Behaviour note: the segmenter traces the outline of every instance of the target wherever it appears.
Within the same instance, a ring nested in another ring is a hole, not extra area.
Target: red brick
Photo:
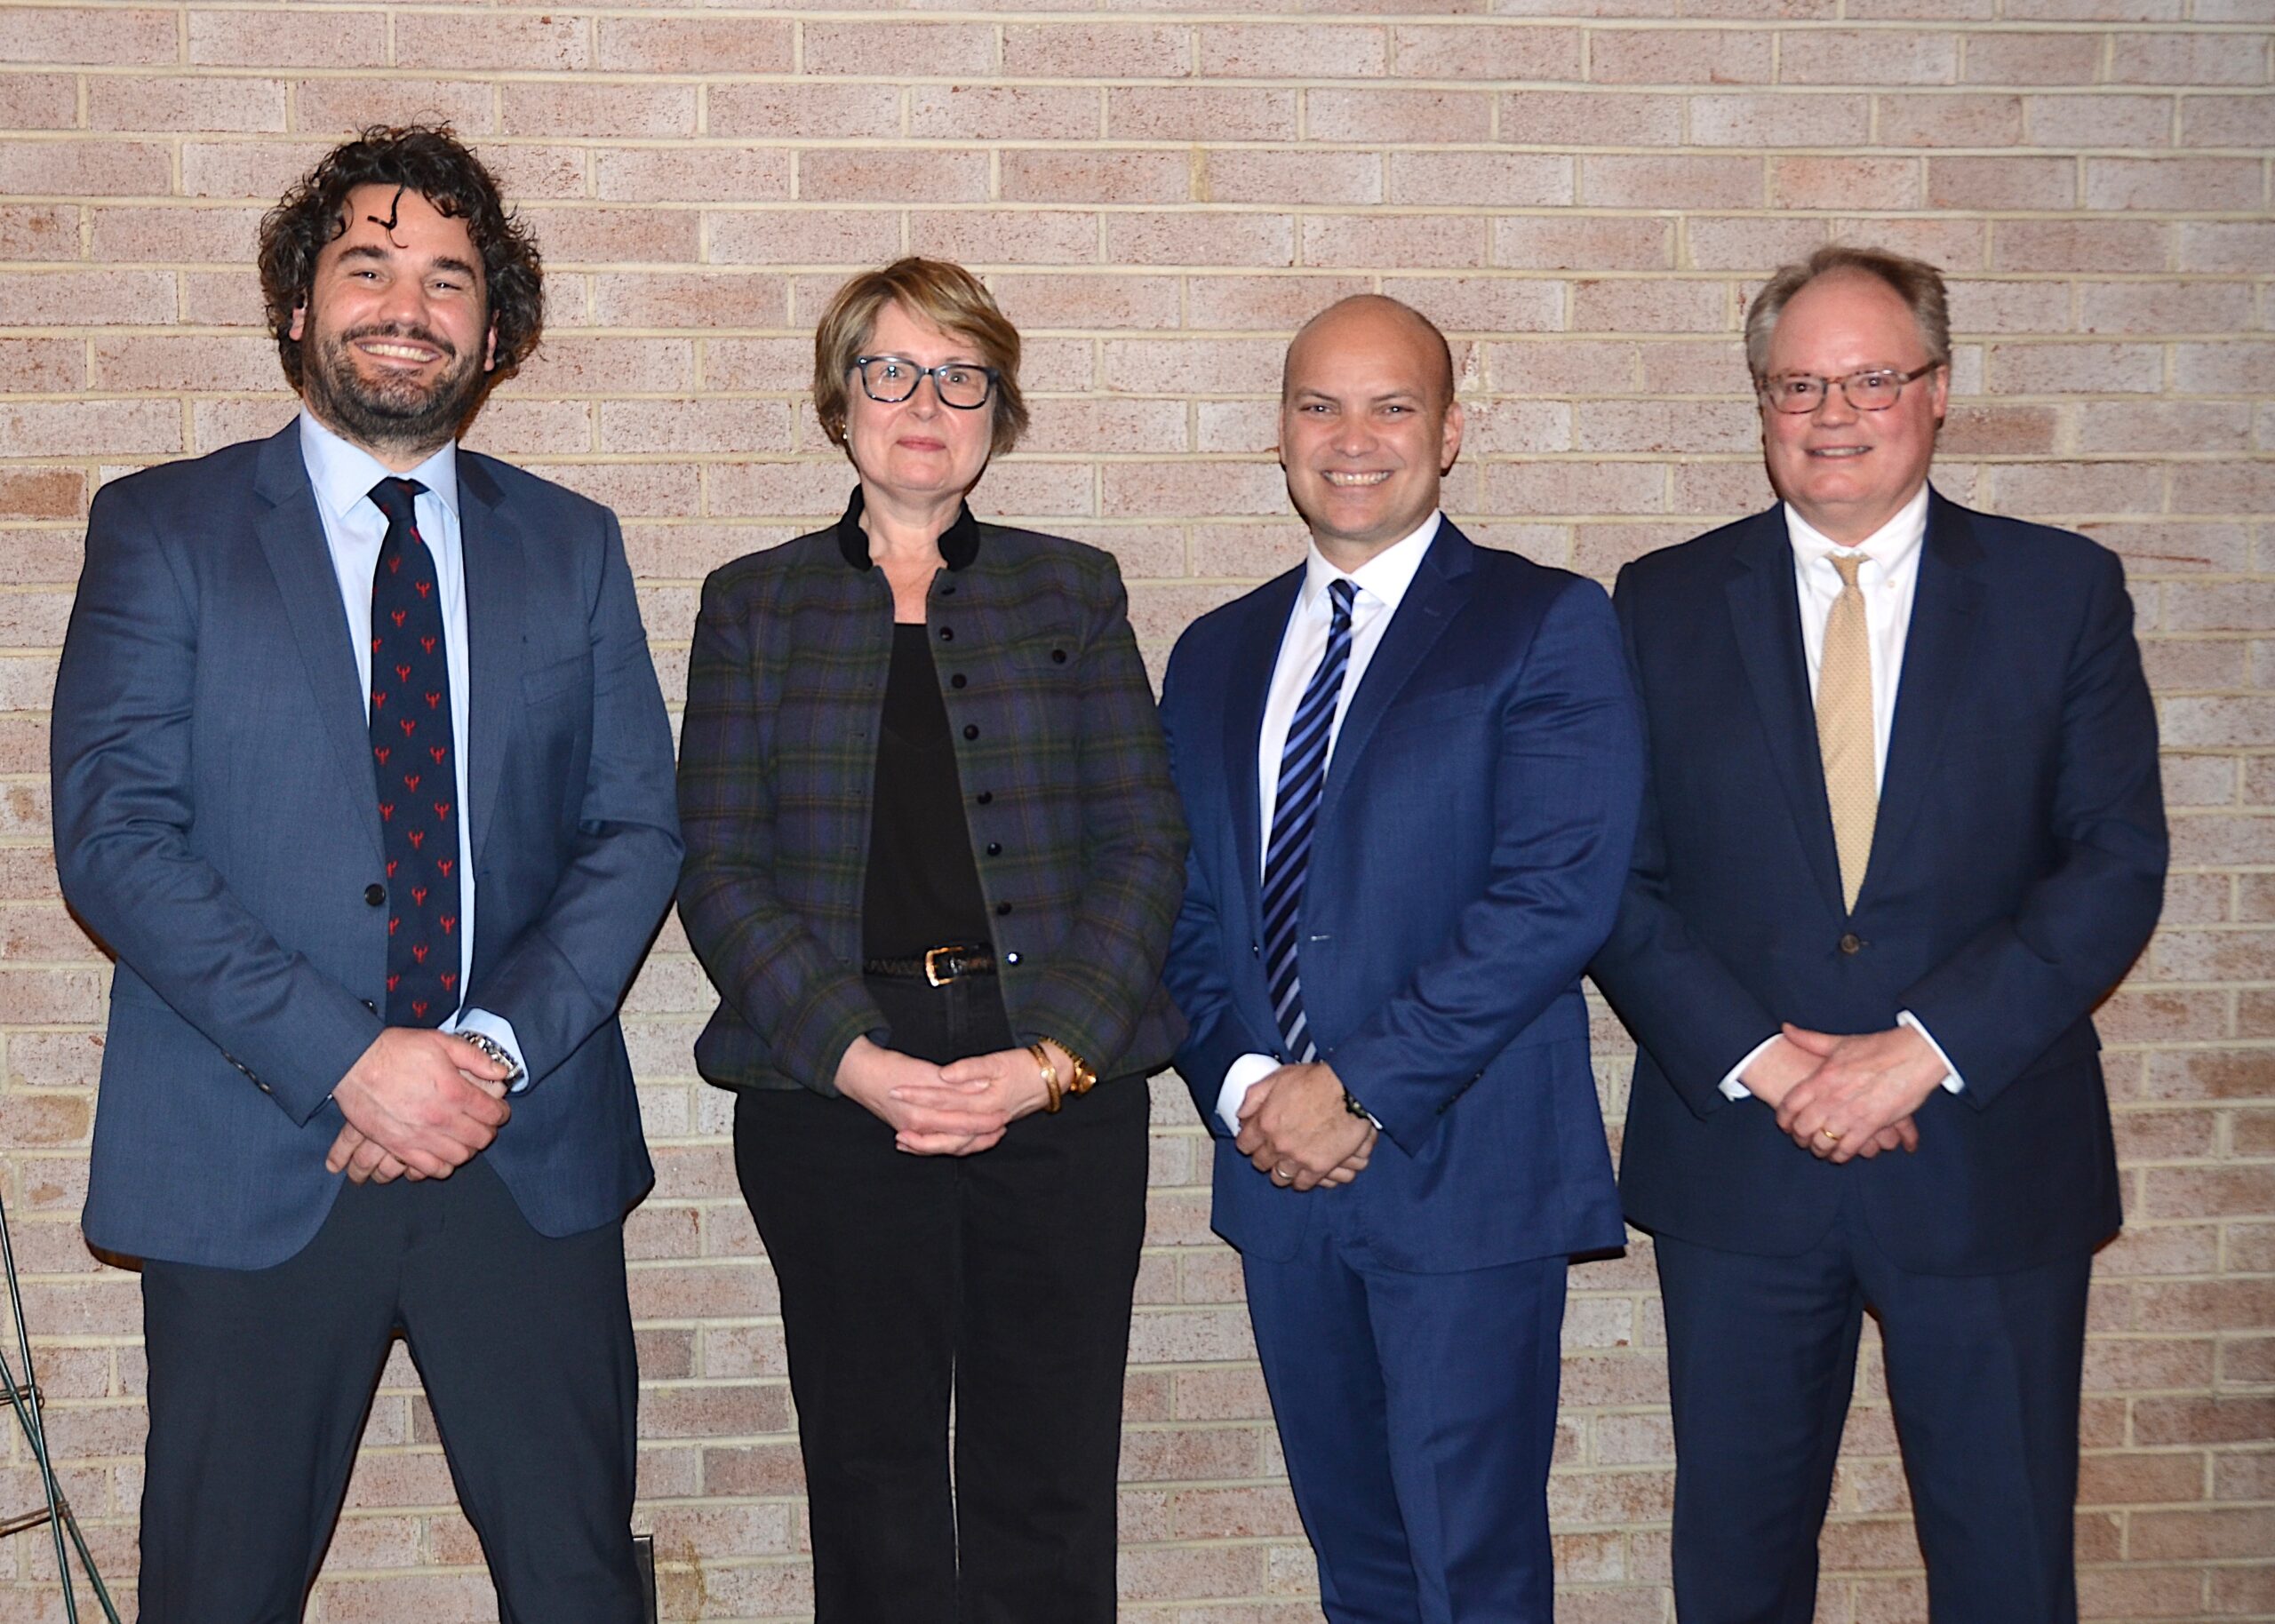
[[[1495,263],[1522,269],[1642,270],[1669,268],[1672,264],[1673,224],[1665,219],[1549,213],[1541,215],[1505,215],[1493,220]]]
[[[21,204],[0,203],[0,259],[17,260],[66,260],[78,258],[80,211],[69,204]],[[0,293],[0,304],[4,304],[6,295]]]
[[[594,320],[604,325],[692,327],[706,329],[778,326],[784,321],[786,309],[786,284],[778,275],[737,272],[605,272],[595,277]]]
[[[73,76],[58,74],[0,74],[0,127],[16,130],[68,129],[77,123],[77,87]]]
[[[1604,28],[1590,31],[1588,78],[1603,84],[1760,85],[1771,82],[1776,36],[1766,31],[1735,29],[1665,29]]]
[[[1503,141],[1563,148],[1570,146],[1674,147],[1683,142],[1684,99],[1679,94],[1623,93],[1595,92],[1518,91],[1504,94],[1497,102],[1498,134]]]
[[[809,74],[874,75],[881,65],[922,63],[926,75],[988,75],[996,71],[994,32],[990,26],[959,22],[809,20],[803,24],[803,68]]]
[[[1779,83],[1790,84],[1851,84],[1874,88],[1892,84],[1944,84],[1957,79],[1958,36],[1930,32],[1875,30],[1792,30],[1780,36]]]
[[[281,9],[260,12],[191,11],[188,19],[188,60],[196,65],[231,68],[375,68],[387,62],[386,16],[382,12],[331,10],[299,13]]]
[[[1470,151],[1438,152],[1400,152],[1390,154],[1390,202],[1400,204],[1474,205],[1498,208],[1549,207],[1571,204],[1576,199],[1573,160],[1561,155]]]
[[[1781,264],[1804,258],[1828,239],[1825,225],[1820,219],[1800,217],[1716,217],[1693,214],[1683,222],[1688,268],[1702,270],[1732,270],[1764,273]],[[1808,164],[1815,160],[1777,160],[1779,165],[1790,162]],[[1784,179],[1783,169],[1773,171]]]
[[[711,135],[807,139],[817,131],[857,131],[893,137],[901,130],[901,90],[891,84],[724,84],[710,86],[706,92],[706,129]]]
[[[2016,144],[2023,136],[2023,99],[2016,96],[1946,93],[1885,95],[1875,98],[1875,130],[1878,144],[1900,147],[1999,147]]]
[[[1483,141],[1490,137],[1493,96],[1483,92],[1414,89],[1314,89],[1305,92],[1305,130],[1313,140],[1432,145]]]
[[[1007,25],[1002,31],[1003,72],[1009,76],[1047,78],[1155,78],[1181,76],[1192,72],[1192,45],[1188,28],[1177,24],[1111,23],[1085,21],[1074,23],[1027,23]]]
[[[1384,28],[1315,22],[1297,24],[1202,24],[1194,30],[1201,73],[1209,76],[1249,79],[1294,78],[1308,82],[1383,76],[1388,65],[1388,35]]]
[[[2086,204],[2095,210],[2220,211],[2249,210],[2260,204],[2265,192],[2262,167],[2257,158],[2093,158],[2086,161]]]
[[[1297,136],[1297,96],[1296,91],[1213,86],[1110,86],[1106,94],[1107,135],[1114,139],[1218,142],[1292,140]],[[1326,136],[1314,121],[1310,134],[1315,139],[1344,139]]]
[[[2155,148],[2171,146],[2174,100],[2167,97],[2133,95],[2071,94],[2027,97],[2031,144],[2056,148],[2128,147]]]
[[[2258,272],[2268,263],[2271,251],[2275,251],[2275,225],[2257,223],[2186,223],[2180,227],[2179,267],[2184,271]]]
[[[943,203],[986,201],[989,189],[990,159],[986,152],[967,150],[866,150],[856,148],[825,148],[801,153],[798,166],[798,194],[802,202],[912,202]]]
[[[68,197],[92,195],[164,195],[172,189],[171,153],[163,143],[81,139],[57,140],[0,140],[0,194],[38,195]]]
[[[1106,222],[1106,253],[1107,259],[1150,266],[1188,265],[1287,266],[1294,261],[1295,220],[1285,215],[1198,211],[1137,211],[1109,214]]]
[[[1770,164],[1770,195],[1773,207],[1800,210],[1847,208],[1900,210],[1918,206],[1921,190],[1921,166],[1918,160],[1906,157],[1811,156],[1776,156]]]
[[[1103,104],[1098,91],[1087,87],[1015,85],[919,85],[911,89],[910,133],[921,137],[961,139],[1070,141],[1095,139],[1100,132]]]
[[[1574,286],[1572,323],[1575,330],[1591,332],[1726,330],[1734,325],[1729,286],[1720,282],[1637,278],[1600,281],[1579,281]]]
[[[2231,283],[2134,281],[2103,283],[2085,281],[2079,283],[2079,330],[2087,332],[2144,333],[2223,333],[2249,325],[2250,312],[2248,291]],[[2188,242],[2183,235],[2183,250],[2184,259]]]
[[[1097,262],[1099,256],[1098,216],[1077,211],[976,210],[916,213],[910,217],[909,239],[912,251],[974,264],[1059,265]],[[1116,253],[1114,258],[1147,258]],[[1116,215],[1117,221],[1137,217]]]
[[[556,71],[583,69],[594,65],[588,20],[583,17],[516,11],[477,15],[422,12],[411,11],[395,18],[395,60],[400,66],[420,69]]]
[[[1993,267],[2004,271],[2162,271],[2167,267],[2171,233],[2160,222],[2105,219],[2048,220],[2017,219],[1994,222],[1992,259]]]
[[[1384,199],[1384,158],[1370,152],[1325,150],[1263,150],[1221,148],[1203,152],[1193,182],[1197,198],[1209,203],[1312,203],[1353,204],[1381,203]]]
[[[1028,275],[1000,275],[991,279],[991,290],[1005,314],[1024,330],[1062,328],[1095,329],[1154,329],[1177,326],[1180,311],[1178,279],[1171,276],[1052,273]]]
[[[1509,20],[1498,20],[1477,26],[1439,26],[1400,23],[1392,28],[1393,73],[1402,77],[1436,79],[1485,78],[1505,81],[1576,81],[1581,77],[1581,33],[1576,28]]]
[[[510,135],[622,136],[651,139],[694,134],[696,126],[696,92],[692,85],[671,84],[595,84],[559,81],[504,82],[500,86],[500,130]]]
[[[1783,92],[1760,94],[1700,94],[1690,98],[1690,137],[1695,144],[1706,147],[1821,147],[1863,143],[1868,134],[1870,100],[1852,93],[1832,94],[1805,92]]]
[[[2263,95],[2192,96],[2180,100],[2181,144],[2187,147],[2231,147],[2255,150],[2265,145],[2270,129],[2275,129],[2275,96]]]
[[[786,20],[768,20],[750,18],[709,19],[602,18],[596,21],[596,65],[605,70],[675,74],[787,73],[793,67],[792,25]]]
[[[872,265],[884,263],[901,251],[898,216],[882,210],[799,209],[721,213],[706,221],[706,234],[708,259],[725,263]]]
[[[1305,264],[1329,267],[1376,266],[1425,268],[1481,267],[1489,260],[1489,227],[1487,219],[1473,214],[1441,215],[1312,214],[1301,221],[1303,258]]]
[[[1994,32],[1986,30],[1966,36],[1963,79],[1968,83],[2022,85],[2055,84],[2091,84],[2097,79],[2104,36],[2096,32]]]
[[[65,64],[85,67],[170,64],[179,60],[177,11],[105,6],[24,6],[12,8],[9,27],[0,32],[0,61]]]
[[[1931,208],[1980,211],[2070,209],[2076,206],[2079,183],[2077,161],[2064,157],[1995,157],[1938,156],[1928,159],[1926,201]],[[2001,233],[2026,222],[1996,222]],[[2065,229],[2071,222],[2051,222]]]
[[[1193,164],[1185,152],[1147,149],[1047,148],[1007,150],[1001,155],[999,167],[1001,195],[1007,202],[1075,203],[1176,203],[1186,201],[1193,193]],[[1227,159],[1236,155],[1224,149],[1209,156]]]
[[[2111,78],[2115,83],[2187,85],[2263,85],[2269,82],[2268,38],[2262,36],[2207,31],[2200,33],[2123,33],[2111,36]]]
[[[1241,330],[1266,329],[1289,333],[1319,310],[1349,294],[1371,291],[1371,279],[1342,274],[1233,275],[1194,275],[1187,278],[1190,322],[1198,329]],[[1278,362],[1273,362],[1275,381]]]
[[[1990,388],[2000,394],[2124,393],[2156,394],[2163,388],[2164,353],[2162,346],[2145,344],[2063,343],[1995,344],[1989,350]]]
[[[292,91],[297,129],[307,132],[350,133],[374,123],[448,122],[463,136],[488,134],[493,124],[493,92],[489,83],[391,76],[373,79],[325,78],[300,81]],[[283,13],[263,12],[220,13],[264,22]],[[329,13],[311,13],[311,20],[328,20]]]
[[[2251,408],[2244,403],[2191,402],[2113,402],[2083,403],[2075,410],[2075,447],[2079,452],[2247,451],[2251,437]]]
[[[626,202],[709,202],[736,203],[786,200],[791,193],[791,155],[778,147],[709,147],[609,148],[595,155],[597,195],[604,200]]]
[[[1585,154],[1580,159],[1582,203],[1593,208],[1757,208],[1765,198],[1764,166],[1760,159],[1717,155],[1640,155]]]

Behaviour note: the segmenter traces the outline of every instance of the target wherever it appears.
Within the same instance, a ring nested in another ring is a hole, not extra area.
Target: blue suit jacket
[[[293,425],[276,436],[118,480],[98,495],[53,703],[52,764],[57,860],[66,899],[117,958],[84,1227],[92,1244],[119,1253],[224,1267],[261,1268],[291,1257],[315,1233],[342,1183],[322,1163],[343,1119],[329,1092],[382,1028],[387,912],[364,899],[385,864],[364,710],[336,577]],[[607,509],[491,458],[461,451],[459,463],[469,635],[469,818],[480,909],[467,1000],[511,1022],[533,1080],[486,1155],[536,1229],[563,1235],[619,1219],[651,1181],[616,1009],[671,895],[679,864],[671,741],[616,522]]]
[[[1592,1071],[1579,972],[1610,926],[1631,847],[1640,790],[1640,738],[1612,616],[1600,589],[1582,578],[1475,545],[1444,522],[1347,707],[1322,795],[1300,927],[1301,985],[1321,1055],[1384,1126],[1371,1165],[1347,1188],[1300,1193],[1276,1187],[1236,1151],[1215,1111],[1225,1069],[1245,1052],[1287,1056],[1272,1014],[1261,951],[1258,746],[1266,692],[1303,572],[1299,568],[1194,623],[1177,643],[1164,685],[1164,720],[1192,836],[1187,889],[1165,977],[1192,1030],[1177,1062],[1217,1142],[1214,1228],[1244,1253],[1285,1259],[1331,1203],[1384,1264],[1413,1271],[1454,1271],[1620,1245],[1623,1234]]]
[[[1615,594],[1647,716],[1651,776],[1633,873],[1616,928],[1592,973],[1640,1043],[1621,1168],[1627,1213],[1640,1226],[1727,1250],[1791,1256],[1823,1237],[1844,1190],[1855,1190],[1880,1246],[1904,1266],[1928,1272],[1999,1272],[2095,1245],[2119,1223],[2116,1166],[2090,1010],[2135,959],[2157,919],[2167,856],[2155,724],[2119,560],[2084,537],[1974,512],[1932,496],[1873,844],[1854,913],[1845,912],[1802,646],[1792,557],[1778,508],[1632,563]],[[1966,1081],[1960,1095],[1935,1092],[1916,1116],[1921,1147],[1836,1166],[1794,1146],[1763,1104],[1721,1096],[1719,1079],[1783,1020],[1836,1033],[1888,1029],[1908,1008],[1932,1032]]]

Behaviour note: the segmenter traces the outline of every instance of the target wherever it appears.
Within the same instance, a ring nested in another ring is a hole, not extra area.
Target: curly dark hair
[[[494,176],[444,125],[371,126],[321,159],[263,219],[259,230],[258,262],[267,317],[286,378],[297,392],[302,386],[303,364],[299,343],[290,336],[294,313],[309,299],[317,259],[323,248],[346,229],[345,202],[351,190],[364,185],[399,186],[420,195],[440,214],[465,221],[474,247],[482,258],[488,314],[496,332],[494,381],[508,373],[537,346],[543,323],[542,270],[533,235],[505,204]]]

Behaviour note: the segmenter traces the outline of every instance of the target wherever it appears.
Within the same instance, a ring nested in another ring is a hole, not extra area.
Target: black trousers
[[[496,1175],[479,1156],[446,1180],[345,1187],[318,1235],[295,1257],[266,1270],[235,1270],[150,1261],[143,1282],[150,1423],[141,1521],[141,1624],[297,1624],[330,1539],[379,1373],[395,1333],[404,1334],[425,1384],[460,1503],[481,1539],[506,1624],[639,1624],[645,1604],[631,1539],[637,1380],[619,1224],[555,1239],[533,1230]]]
[[[807,1481],[818,1624],[1109,1624],[1116,1614],[1116,1488],[1124,1363],[1144,1218],[1148,1095],[1142,1079],[1122,1078],[1015,1123],[994,1149],[967,1158],[909,1156],[895,1150],[892,1130],[853,1101],[797,1092],[745,1092],[737,1102],[737,1171],[778,1276]],[[918,983],[873,981],[898,1049],[938,1062],[1013,1045],[994,981],[982,976],[934,990]]]

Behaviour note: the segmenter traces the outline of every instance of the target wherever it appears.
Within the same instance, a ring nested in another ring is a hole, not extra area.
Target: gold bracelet
[[[1099,1079],[1096,1071],[1082,1056],[1063,1042],[1059,1042],[1060,1048],[1068,1054],[1074,1071],[1074,1079],[1066,1087],[1066,1092],[1071,1095],[1084,1095],[1095,1087]]]
[[[1044,1109],[1047,1114],[1056,1114],[1060,1109],[1063,1102],[1061,1083],[1056,1065],[1040,1041],[1028,1046],[1028,1051],[1037,1063],[1041,1078],[1045,1087],[1048,1097]]]

